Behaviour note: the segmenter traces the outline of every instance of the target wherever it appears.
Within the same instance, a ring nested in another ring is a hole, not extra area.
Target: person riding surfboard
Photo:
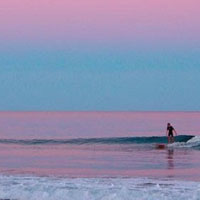
[[[167,127],[166,134],[168,138],[168,143],[173,143],[174,141],[174,134],[173,134],[174,132],[177,137],[177,133],[173,126],[169,123],[168,122]]]

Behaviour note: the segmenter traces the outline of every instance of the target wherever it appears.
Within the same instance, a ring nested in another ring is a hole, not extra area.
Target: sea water
[[[39,200],[58,200],[79,199],[84,200],[137,199],[141,200],[145,199],[200,199],[200,134],[199,129],[200,113],[196,112],[0,112],[0,199]],[[179,134],[175,139],[175,143],[168,145],[165,131],[167,122],[171,122]],[[157,144],[165,144],[165,148],[159,148]]]

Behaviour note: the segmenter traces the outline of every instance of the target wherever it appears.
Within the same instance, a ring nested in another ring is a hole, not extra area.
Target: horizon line
[[[56,112],[75,112],[73,113],[78,112],[105,112],[105,113],[107,112],[111,113],[112,112],[200,112],[200,110],[0,110],[1,114],[3,112],[28,112],[26,113],[31,112],[53,112],[51,113]]]

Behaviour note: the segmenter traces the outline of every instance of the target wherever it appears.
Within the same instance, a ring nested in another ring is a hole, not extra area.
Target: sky
[[[34,0],[0,0],[0,106],[0,110],[5,111],[91,111],[200,111],[200,106],[200,14],[199,10],[200,0],[105,0]]]

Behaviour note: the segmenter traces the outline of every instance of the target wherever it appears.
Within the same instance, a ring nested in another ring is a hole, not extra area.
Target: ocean
[[[200,200],[200,112],[0,112],[0,199],[15,200],[120,200],[156,200],[160,199],[179,200],[191,199]],[[166,128],[168,121],[172,124],[178,133],[174,144],[167,144],[166,132]],[[157,144],[166,144],[160,148]]]

